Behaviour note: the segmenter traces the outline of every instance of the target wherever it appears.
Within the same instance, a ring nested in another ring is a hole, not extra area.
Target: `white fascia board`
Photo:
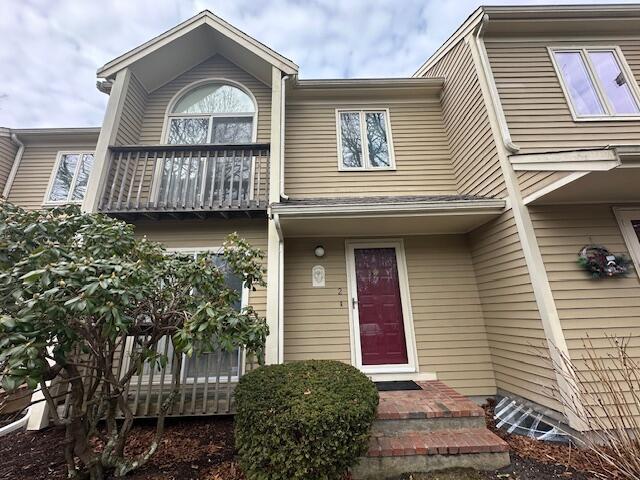
[[[354,204],[314,205],[271,205],[272,210],[283,217],[334,216],[338,215],[357,216],[376,216],[385,215],[396,216],[409,214],[414,215],[456,215],[498,213],[505,209],[505,201],[501,199],[494,200],[416,202],[412,203]]]
[[[197,15],[113,60],[98,69],[97,74],[98,78],[110,78],[119,71],[129,66],[138,60],[168,44],[202,25],[207,25],[221,33],[231,40],[246,48],[261,58],[289,74],[296,74],[299,68],[295,63],[267,47],[253,38],[208,11],[203,11]]]
[[[510,155],[509,159],[515,171],[607,171],[620,166],[621,163],[614,149],[606,148],[607,149],[587,150],[582,150],[533,154]]]
[[[481,21],[484,14],[484,7],[479,7],[474,11],[434,53],[422,64],[412,76],[415,77],[420,77],[426,72],[461,41],[463,41],[466,36],[476,28],[477,24]]]

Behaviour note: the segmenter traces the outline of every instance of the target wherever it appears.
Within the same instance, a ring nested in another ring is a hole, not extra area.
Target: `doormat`
[[[382,381],[380,382],[374,382],[378,391],[399,391],[418,390],[423,389],[417,384],[413,381]]]

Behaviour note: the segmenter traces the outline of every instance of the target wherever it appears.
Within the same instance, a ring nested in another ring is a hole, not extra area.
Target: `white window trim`
[[[392,136],[390,112],[389,108],[369,108],[365,109],[349,108],[335,108],[336,124],[337,147],[338,167],[338,171],[392,171],[396,170],[394,148]],[[387,167],[373,167],[370,165],[366,127],[365,116],[366,113],[378,113],[381,112],[385,113],[385,123],[390,165]],[[362,155],[363,165],[360,167],[345,167],[342,156],[342,142],[341,113],[358,113],[360,117],[360,131],[362,146]]]
[[[349,316],[351,344],[351,360],[353,365],[364,373],[369,374],[398,373],[418,373],[419,369],[412,311],[405,249],[403,239],[360,239],[358,240],[347,240],[345,250],[346,254],[349,307],[348,306]],[[374,365],[362,366],[362,355],[360,339],[358,300],[354,250],[360,248],[395,248],[403,317],[408,363],[404,364]]]
[[[68,151],[58,151],[54,165],[45,194],[42,205],[45,206],[53,206],[70,205],[75,204],[79,205],[83,203],[84,199],[76,200],[71,200],[71,196],[75,188],[79,169],[83,159],[83,155],[93,155],[95,160],[95,151],[87,150],[70,150]],[[76,166],[76,167],[68,195],[66,200],[53,201],[49,200],[54,184],[60,164],[64,155],[80,155],[80,160]]]
[[[629,86],[632,95],[639,109],[640,109],[640,89],[632,72],[619,46],[587,46],[583,45],[575,46],[565,46],[559,46],[547,47],[547,49],[562,90],[570,110],[574,122],[597,121],[635,121],[640,120],[640,114],[619,114],[615,113],[595,71],[587,52],[592,51],[603,51],[612,52]],[[602,106],[606,112],[604,115],[578,115],[575,109],[567,85],[554,55],[558,52],[575,52],[580,54],[597,96]]]
[[[188,361],[186,354],[182,355],[181,369],[180,374],[181,383],[185,384],[217,382],[219,383],[238,382],[240,377],[245,373],[246,367],[246,351],[243,349],[239,349],[239,375],[230,376],[222,376],[217,381],[215,377],[210,377],[198,376],[197,378],[187,377],[186,361]],[[213,247],[175,247],[165,249],[169,253],[194,254],[210,253],[220,254],[223,250],[223,246],[215,246]],[[128,354],[125,359],[121,371],[124,372],[128,369],[130,361],[130,353],[133,347],[133,339],[129,336],[126,340],[125,350]],[[249,289],[243,285],[241,296],[241,309],[247,307],[249,303]],[[140,382],[143,385],[148,385],[151,376],[147,374],[142,376],[139,381],[140,376],[134,375],[131,380],[131,384]],[[164,379],[164,384],[171,383],[173,376],[171,372],[165,372]],[[154,374],[152,385],[160,385],[161,374]]]
[[[640,278],[640,241],[631,223],[632,220],[640,220],[640,207],[614,207],[613,210],[621,232],[635,268],[636,273]]]

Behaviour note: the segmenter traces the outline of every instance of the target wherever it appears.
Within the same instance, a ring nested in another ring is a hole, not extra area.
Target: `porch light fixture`
[[[323,246],[319,245],[320,246],[316,246],[314,250],[314,253],[316,257],[320,258],[324,257],[325,253],[325,250]]]

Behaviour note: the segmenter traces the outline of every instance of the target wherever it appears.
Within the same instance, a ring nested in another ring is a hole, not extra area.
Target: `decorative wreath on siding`
[[[590,273],[593,278],[598,278],[622,276],[626,275],[629,271],[631,267],[631,262],[626,256],[622,255],[612,254],[609,250],[604,247],[595,245],[585,245],[579,252],[578,257],[578,262],[586,271]]]

